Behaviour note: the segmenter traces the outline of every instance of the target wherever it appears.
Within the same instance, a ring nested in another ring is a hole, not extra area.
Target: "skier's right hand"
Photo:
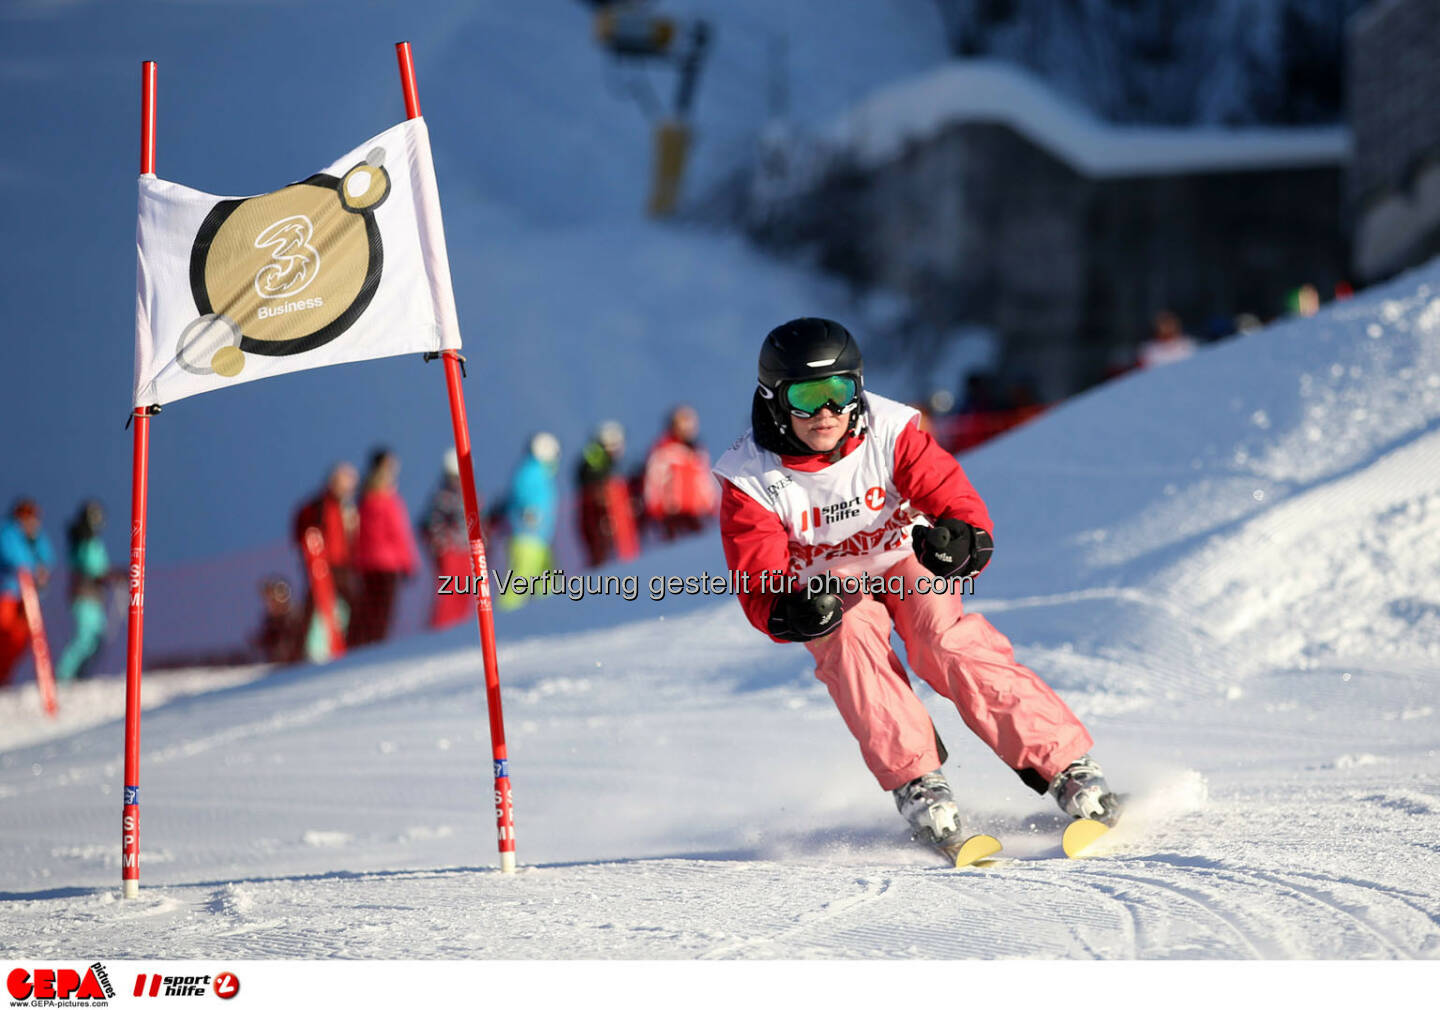
[[[839,596],[829,593],[810,594],[807,590],[783,594],[777,597],[769,622],[769,631],[772,636],[788,641],[803,642],[819,638],[838,628],[843,615],[843,603]]]

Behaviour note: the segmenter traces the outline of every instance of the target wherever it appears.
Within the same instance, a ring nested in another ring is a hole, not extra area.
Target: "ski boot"
[[[960,815],[947,781],[942,772],[937,769],[892,791],[895,798],[897,809],[911,825],[913,839],[942,849],[962,840]]]
[[[1101,766],[1087,754],[1073,762],[1050,783],[1048,793],[1055,798],[1062,811],[1074,818],[1093,820],[1112,827],[1120,817],[1120,801],[1107,784]]]

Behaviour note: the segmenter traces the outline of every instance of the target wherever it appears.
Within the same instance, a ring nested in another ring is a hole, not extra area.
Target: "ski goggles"
[[[846,413],[853,410],[858,401],[859,387],[855,377],[846,375],[836,375],[828,377],[791,383],[785,386],[782,396],[786,407],[792,415],[808,418],[813,416],[827,406],[837,414]]]

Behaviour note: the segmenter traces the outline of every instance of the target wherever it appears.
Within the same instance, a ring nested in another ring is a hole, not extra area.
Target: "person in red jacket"
[[[652,447],[647,457],[643,478],[643,499],[646,517],[656,525],[665,540],[699,531],[715,513],[718,490],[710,474],[710,461],[707,451],[698,443],[699,425],[697,412],[689,405],[680,405],[671,412],[665,432]]]
[[[358,477],[355,467],[347,462],[339,462],[332,467],[321,490],[298,507],[292,522],[292,537],[300,556],[301,572],[308,572],[308,562],[304,544],[306,531],[312,528],[320,530],[323,542],[323,552],[337,596],[348,613],[353,613],[358,595],[355,572],[352,567],[352,543],[358,528],[358,515],[354,500]],[[308,629],[313,618],[315,606],[313,587],[309,587],[302,609],[303,626]]]
[[[388,635],[397,588],[400,581],[412,577],[418,569],[418,557],[409,517],[396,488],[400,464],[397,456],[388,449],[380,448],[372,453],[359,507],[359,524],[352,551],[353,564],[359,576],[360,593],[347,637],[347,645],[352,647],[382,640]]]
[[[1089,751],[1093,741],[1083,725],[1051,688],[1014,658],[1011,643],[983,617],[962,608],[963,580],[983,570],[994,548],[991,517],[957,461],[917,426],[917,411],[864,389],[860,349],[843,325],[807,317],[773,329],[762,346],[751,428],[720,458],[713,472],[722,480],[721,533],[727,561],[740,587],[740,602],[751,623],[777,641],[804,641],[868,768],[922,841],[947,848],[963,838],[958,808],[940,767],[944,756],[932,722],[890,644],[892,626],[900,634],[913,671],[956,706],[966,725],[1035,791],[1052,795],[1067,814],[1113,822],[1119,807]]]

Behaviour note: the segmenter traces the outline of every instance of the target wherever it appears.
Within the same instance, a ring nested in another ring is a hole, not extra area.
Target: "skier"
[[[105,519],[103,508],[98,501],[91,500],[84,503],[67,530],[71,577],[70,592],[74,633],[60,657],[55,670],[56,678],[61,681],[88,676],[87,667],[101,648],[108,622],[105,601],[107,587],[124,577],[111,568],[104,542],[100,535]]]
[[[550,432],[540,431],[530,437],[525,455],[513,474],[505,500],[500,506],[511,533],[507,546],[508,562],[512,580],[524,582],[528,587],[532,580],[551,568],[553,540],[556,528],[559,499],[556,477],[561,449],[558,439]],[[501,609],[514,609],[523,605],[528,597],[507,587],[498,600]]]
[[[418,557],[406,508],[396,489],[400,463],[395,453],[385,447],[372,451],[359,509],[359,522],[352,553],[353,563],[359,575],[360,597],[353,612],[347,638],[347,646],[358,646],[384,640],[389,633],[398,583],[413,576],[418,568]]]
[[[453,448],[445,451],[443,459],[443,474],[439,484],[428,502],[420,530],[421,539],[430,555],[436,576],[448,576],[462,581],[472,573],[466,518],[461,487],[458,455]],[[474,600],[463,593],[436,593],[429,621],[430,628],[444,628],[465,619],[474,609]]]
[[[700,531],[715,513],[717,489],[709,474],[710,460],[708,453],[698,442],[699,420],[693,407],[682,405],[674,408],[669,416],[665,431],[652,447],[646,459],[643,482],[643,497],[646,516],[658,528],[664,540]]]
[[[639,551],[630,487],[619,469],[625,448],[624,429],[618,421],[606,420],[597,427],[594,437],[583,447],[577,473],[580,500],[578,513],[579,531],[586,550],[589,567],[598,567],[616,555],[622,560],[632,559]]]
[[[21,594],[17,572],[22,569],[30,572],[38,589],[44,589],[52,561],[52,551],[49,539],[42,530],[40,509],[33,499],[21,498],[12,506],[11,519],[0,528],[0,686],[8,682],[14,665],[30,642],[30,633]]]
[[[721,457],[713,471],[722,481],[721,532],[728,565],[741,581],[740,601],[750,622],[776,640],[804,642],[816,661],[816,676],[825,684],[878,783],[890,792],[917,839],[945,849],[962,839],[959,811],[944,775],[938,736],[889,642],[893,622],[915,672],[957,707],[965,723],[1037,793],[1049,793],[1070,816],[1113,822],[1119,807],[1089,751],[1093,740],[1075,715],[1035,673],[1015,661],[1010,642],[981,615],[964,613],[956,580],[982,571],[994,547],[990,516],[956,460],[916,427],[917,411],[864,389],[862,361],[856,340],[838,322],[804,317],[784,324],[767,335],[760,353],[751,429]],[[823,577],[853,577],[849,586]]]
[[[306,655],[307,635],[310,625],[305,619],[304,612],[294,608],[290,586],[282,577],[271,576],[261,581],[260,592],[264,608],[259,628],[250,640],[260,661],[280,665],[297,662]]]
[[[358,514],[354,499],[358,476],[354,465],[343,461],[335,464],[328,473],[324,487],[298,507],[292,522],[292,538],[299,553],[301,572],[308,570],[305,542],[306,532],[313,527],[322,535],[323,551],[339,603],[353,611],[358,594],[355,575],[351,566],[352,545],[358,529]],[[303,609],[304,621],[308,628],[313,620],[315,603],[312,589],[308,589]]]
[[[1198,347],[1195,340],[1184,332],[1178,316],[1169,310],[1162,310],[1155,315],[1153,322],[1153,337],[1140,346],[1137,357],[1139,367],[1148,369],[1181,361],[1193,355]]]

